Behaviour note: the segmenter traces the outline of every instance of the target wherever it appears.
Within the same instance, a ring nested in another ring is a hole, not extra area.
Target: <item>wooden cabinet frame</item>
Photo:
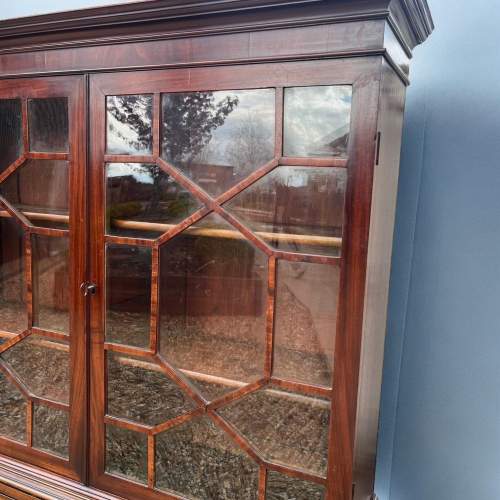
[[[158,240],[144,240],[158,263],[158,246],[210,211],[221,214],[235,224],[220,205],[280,164],[346,167],[348,172],[342,257],[300,256],[300,261],[319,262],[342,267],[332,390],[303,386],[301,390],[331,397],[332,409],[329,436],[328,476],[325,480],[254,457],[261,466],[259,498],[264,500],[266,469],[278,470],[327,485],[329,500],[348,500],[353,494],[356,499],[367,499],[373,492],[374,464],[396,192],[405,91],[412,48],[425,40],[434,27],[425,0],[328,1],[324,0],[234,0],[227,2],[212,0],[190,4],[173,0],[161,0],[0,22],[0,98],[68,95],[70,104],[71,150],[65,157],[72,162],[71,184],[72,318],[72,354],[71,445],[69,462],[0,439],[1,454],[128,498],[168,498],[153,489],[153,431],[148,430],[148,489],[104,473],[104,410],[104,352],[108,350],[134,354],[134,349],[103,343],[104,285],[103,253],[106,241],[128,243],[126,238],[103,235],[103,166],[106,161],[128,161],[130,157],[105,154],[105,95],[148,93],[154,95],[153,155],[132,160],[155,163],[181,183],[187,182],[160,157],[159,109],[162,92],[276,88],[276,157],[219,198],[197,192],[207,206]],[[354,86],[348,159],[324,159],[283,158],[282,148],[283,87],[333,84]],[[294,259],[293,255],[270,249],[244,227],[235,226],[268,255],[270,265],[268,307],[268,357],[265,379],[288,385],[271,377],[272,334],[275,258]],[[0,481],[34,493],[41,489],[35,470],[21,467],[24,486],[11,459],[0,457]],[[56,477],[44,472],[45,487],[52,491],[80,491],[84,498],[109,498],[106,494],[75,484],[63,486]],[[27,232],[49,233],[58,231],[34,227],[2,198],[0,204],[23,224]],[[79,291],[80,283],[88,281],[97,284],[97,294],[87,301]],[[148,356],[157,357],[157,333],[153,322]],[[153,267],[153,297],[157,296],[158,274]],[[200,412],[213,413],[213,405],[201,403]],[[23,122],[27,142],[26,107],[24,103]],[[153,298],[152,313],[157,314],[158,302]],[[48,157],[25,152],[25,157]]]

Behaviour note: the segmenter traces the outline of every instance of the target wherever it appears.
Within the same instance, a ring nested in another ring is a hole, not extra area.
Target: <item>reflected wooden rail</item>
[[[275,233],[258,231],[254,233],[265,241],[272,241],[282,243],[328,247],[341,248],[342,244],[342,238],[336,237],[286,233]],[[158,232],[165,233],[177,226],[174,224],[158,223],[139,221],[115,219],[112,224],[116,229]],[[211,228],[201,228],[193,226],[185,230],[188,235],[216,238],[246,240],[245,236],[236,230],[232,230]],[[23,214],[31,221],[40,221],[69,224],[69,216],[65,215],[24,211]],[[12,217],[7,211],[0,211],[0,217]]]

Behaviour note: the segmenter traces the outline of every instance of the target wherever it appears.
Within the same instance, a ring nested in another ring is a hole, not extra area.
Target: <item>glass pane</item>
[[[20,226],[11,218],[1,216],[0,219],[0,330],[12,333],[21,333],[28,328],[27,312],[25,300],[26,292],[24,274],[24,245],[23,234]]]
[[[180,169],[211,195],[219,195],[247,176],[258,167],[265,164],[274,157],[275,115],[275,89],[259,89],[253,90],[181,93],[163,94],[162,99],[163,122],[162,155],[166,160]]]
[[[68,413],[62,410],[43,406],[35,405],[33,417],[33,445],[34,447],[54,454],[64,458],[68,458],[69,422]]]
[[[21,100],[17,99],[0,99],[0,173],[20,157],[23,152],[22,114],[22,109]]]
[[[108,154],[146,155],[152,153],[152,129],[153,95],[125,95],[123,96],[108,96],[106,100],[107,120],[107,150]]]
[[[69,333],[69,314],[68,305],[70,301],[70,293],[68,269],[69,265],[69,246],[68,239],[64,237],[53,237],[37,235],[32,235],[33,277],[33,317],[34,325],[43,329],[59,331],[65,333]]]
[[[14,206],[25,213],[34,225],[40,225],[48,227],[61,227],[67,229],[68,219],[68,195],[69,169],[68,162],[56,160],[37,160],[33,159],[28,161],[0,184],[0,193]]]
[[[117,245],[108,245],[106,251],[106,298],[107,302],[106,319],[106,341],[141,347],[149,347],[150,329],[151,285],[151,249],[146,247],[136,247]]]
[[[69,346],[65,343],[53,340],[49,340],[34,334],[31,335],[4,352],[1,356],[12,368],[20,379],[34,395],[44,398],[65,403],[69,403],[69,383],[70,379],[69,364]]]
[[[204,499],[232,500],[236,499],[247,500],[258,500],[258,467],[222,430],[217,427],[206,417],[194,419],[185,424],[174,427],[168,431],[158,435],[156,446],[156,488],[180,494],[189,498]]]
[[[1,371],[0,373],[0,435],[22,442],[26,442],[26,424],[27,404],[24,398],[20,392],[5,376]]]
[[[284,155],[292,157],[346,157],[349,137],[352,94],[352,86],[314,86],[312,87],[298,87],[285,89],[284,114]]]
[[[160,283],[160,350],[163,355],[190,378],[206,396],[211,399],[262,377],[265,348],[267,277],[267,257],[243,239],[242,235],[216,215],[210,215],[176,237],[161,248]]]
[[[193,196],[156,165],[142,164],[115,163],[106,165],[107,185],[106,210],[107,216],[107,234],[144,238],[156,238],[195,212],[201,205]]]
[[[274,471],[269,471],[267,475],[266,500],[323,500],[325,495],[325,488],[321,485],[284,475]]]
[[[273,370],[276,377],[317,385],[331,386],[334,345],[336,327],[340,269],[335,266],[316,264],[279,261],[278,266],[274,345],[274,358]]]
[[[30,140],[30,150],[37,152],[69,152],[68,132],[69,128],[68,121],[68,100],[65,98],[55,98],[33,99],[28,101],[29,132]]]
[[[330,409],[330,402],[321,398],[297,394],[274,387],[269,387],[253,393],[221,409],[219,413],[231,423],[269,460],[315,473],[326,476],[327,463],[328,429]]]
[[[147,436],[143,434],[109,425],[106,425],[106,472],[118,476],[120,476],[143,483],[147,483]]]
[[[225,207],[273,247],[284,251],[335,256],[339,256],[341,252],[342,235],[344,218],[344,202],[347,180],[347,169],[340,168],[283,167],[279,167],[229,201]]]
[[[108,399],[108,414],[117,417],[149,425],[156,425],[176,417],[193,409],[195,406],[169,378],[165,376],[160,367],[150,361],[134,357],[115,354],[109,351],[107,355]]]

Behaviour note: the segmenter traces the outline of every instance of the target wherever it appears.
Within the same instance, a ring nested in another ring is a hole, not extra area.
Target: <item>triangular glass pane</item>
[[[218,91],[163,94],[162,99],[162,155],[164,159],[181,170],[208,193],[214,196],[219,195],[249,175],[258,167],[268,162],[274,157],[275,138],[275,89],[257,89],[253,90]]]
[[[258,465],[249,458],[247,454],[234,443],[225,432],[220,429],[207,417],[199,417],[158,435],[156,446],[156,487],[162,490],[176,493],[190,499],[208,499],[231,500],[235,499],[258,500]]]
[[[253,246],[236,230],[219,216],[214,214],[204,218],[162,246],[160,270],[160,352],[188,377],[208,399],[212,399],[262,377],[265,355],[267,278],[267,256]]]
[[[40,226],[67,229],[69,221],[68,199],[69,177],[69,165],[67,161],[57,160],[50,160],[30,159],[0,184],[0,194],[16,208],[25,213],[26,217],[35,225]]]
[[[126,163],[108,163],[106,167],[106,198],[107,234],[141,238],[156,238],[176,225],[200,208],[202,204],[159,167],[154,164]]]
[[[224,207],[274,248],[288,252],[339,256],[341,252],[344,217],[344,204],[347,181],[347,168],[288,167],[284,166],[274,170],[229,201]]]
[[[271,386],[252,393],[219,410],[220,414],[225,418],[269,460],[324,476],[326,476],[330,406],[330,401],[319,397],[295,393]]]

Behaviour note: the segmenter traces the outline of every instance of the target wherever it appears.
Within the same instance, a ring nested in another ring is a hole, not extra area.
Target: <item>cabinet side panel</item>
[[[354,466],[355,500],[367,500],[373,492],[374,475],[382,373],[387,314],[388,298],[399,167],[405,96],[405,86],[384,60],[381,86],[378,130],[381,135],[378,157],[378,165],[375,165],[369,239],[362,341],[361,363],[359,383]]]

